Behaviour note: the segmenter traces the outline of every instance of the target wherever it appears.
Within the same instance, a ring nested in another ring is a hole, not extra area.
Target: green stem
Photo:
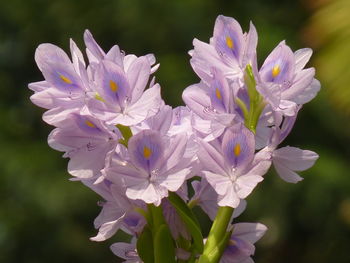
[[[198,204],[199,200],[198,199],[194,199],[192,200],[187,204],[190,209],[191,209]]]
[[[152,224],[151,228],[154,235],[160,225],[165,224],[165,220],[162,212],[162,208],[163,207],[159,206],[158,207],[152,204],[148,204],[148,209],[150,216]]]
[[[229,224],[234,210],[232,207],[226,207],[219,207],[217,214],[210,231],[206,242],[204,248],[203,254],[199,257],[198,263],[215,263],[219,262],[225,247],[226,247],[230,234],[227,230]]]

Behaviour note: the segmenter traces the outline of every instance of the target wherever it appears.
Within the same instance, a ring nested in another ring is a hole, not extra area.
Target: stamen
[[[143,153],[144,157],[147,159],[149,159],[152,154],[151,148],[150,150],[147,146],[144,146]]]
[[[241,152],[241,149],[240,144],[237,143],[234,148],[234,150],[233,148],[234,154],[235,156],[239,156]]]
[[[280,69],[279,65],[274,65],[274,67],[272,69],[272,77],[275,78],[279,75],[280,71]]]
[[[232,39],[228,36],[226,36],[226,45],[231,49],[235,48],[234,47],[234,43]]]
[[[73,82],[68,78],[63,75],[60,74],[60,79],[64,82],[68,84],[72,84]]]
[[[112,91],[113,92],[117,92],[119,88],[118,86],[114,81],[110,80],[109,82],[110,88]]]

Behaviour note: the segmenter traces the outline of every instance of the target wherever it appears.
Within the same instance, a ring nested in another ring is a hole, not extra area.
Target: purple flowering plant
[[[48,144],[69,158],[68,169],[74,180],[79,181],[101,196],[101,211],[93,223],[98,231],[92,241],[104,241],[120,230],[130,235],[130,243],[115,243],[110,247],[113,253],[127,262],[146,262],[251,263],[255,248],[253,244],[264,235],[267,227],[260,223],[238,223],[236,218],[244,211],[247,205],[246,198],[263,179],[272,164],[280,177],[287,182],[296,183],[303,179],[296,173],[311,168],[319,156],[314,152],[293,147],[278,147],[291,131],[301,107],[315,97],[320,88],[320,82],[314,78],[315,68],[304,68],[312,54],[311,49],[305,48],[293,52],[283,40],[265,60],[262,66],[258,67],[256,50],[258,39],[256,30],[252,22],[248,32],[243,32],[236,19],[220,15],[216,20],[213,35],[207,43],[194,39],[190,63],[201,81],[186,88],[182,96],[186,106],[173,108],[165,104],[160,95],[160,86],[152,75],[159,67],[152,53],[144,56],[126,55],[116,44],[107,53],[98,45],[87,29],[84,34],[88,64],[74,41],[70,41],[71,58],[60,48],[51,44],[40,44],[35,53],[35,60],[44,77],[43,81],[30,83],[29,88],[35,93],[30,97],[33,103],[48,110],[43,114],[43,120],[56,128],[49,134]],[[197,205],[214,221],[208,236],[204,239],[198,220],[191,209]]]

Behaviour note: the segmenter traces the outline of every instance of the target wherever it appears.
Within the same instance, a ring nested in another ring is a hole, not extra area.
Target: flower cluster
[[[320,83],[314,78],[315,68],[304,68],[312,53],[311,49],[301,49],[294,52],[282,41],[270,54],[259,69],[257,62],[256,48],[258,39],[256,30],[252,22],[248,33],[244,33],[235,19],[219,15],[215,23],[213,36],[208,43],[197,40],[193,41],[194,49],[189,52],[193,69],[200,78],[200,82],[187,87],[183,93],[184,106],[173,108],[165,104],[160,95],[160,87],[152,76],[159,66],[152,54],[143,56],[127,55],[115,45],[107,53],[97,44],[89,31],[84,34],[88,64],[74,42],[70,42],[71,59],[61,48],[51,44],[42,44],[36,49],[35,60],[46,80],[29,84],[29,88],[35,92],[30,98],[34,104],[47,109],[43,116],[44,121],[55,127],[48,139],[49,145],[69,158],[68,171],[73,177],[100,195],[103,199],[101,212],[94,223],[99,232],[90,240],[101,241],[111,238],[119,229],[131,235],[131,243],[116,243],[111,246],[111,251],[128,262],[203,262],[244,263],[253,262],[250,256],[254,254],[254,243],[263,235],[267,228],[259,223],[231,223],[246,207],[246,198],[263,179],[272,164],[280,177],[285,181],[295,183],[303,179],[295,172],[309,169],[318,157],[316,153],[289,146],[278,148],[290,132],[302,105],[314,98],[320,88]],[[198,205],[215,222],[207,239],[203,239],[197,219],[190,209]]]

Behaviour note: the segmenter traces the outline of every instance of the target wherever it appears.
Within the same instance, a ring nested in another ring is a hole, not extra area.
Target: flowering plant
[[[259,69],[257,62],[257,31],[251,22],[249,32],[244,33],[235,19],[219,15],[215,23],[213,36],[208,43],[197,40],[193,41],[194,49],[189,52],[193,69],[200,78],[200,82],[187,87],[183,93],[184,106],[173,108],[165,104],[160,95],[160,86],[151,75],[159,68],[152,53],[144,56],[126,55],[116,44],[106,53],[95,41],[90,32],[86,30],[84,34],[88,64],[72,39],[70,43],[71,58],[60,48],[51,44],[42,44],[36,49],[35,60],[46,80],[29,84],[29,88],[35,92],[30,98],[34,104],[47,109],[43,116],[44,121],[55,127],[48,139],[49,145],[69,158],[68,171],[73,177],[100,195],[103,199],[101,212],[94,223],[99,232],[91,240],[104,241],[120,230],[130,235],[130,243],[116,243],[111,246],[113,253],[129,262],[197,262],[250,263],[255,250],[254,243],[262,237],[268,227],[260,223],[232,223],[247,207],[246,198],[263,179],[272,163],[281,179],[294,183],[303,180],[296,172],[310,168],[319,156],[315,152],[288,146],[277,148],[290,132],[302,105],[314,98],[320,88],[320,82],[314,78],[315,68],[304,68],[312,53],[311,49],[301,49],[294,52],[282,41],[270,54]],[[208,237],[204,239],[197,219],[191,209],[198,205],[213,221]]]

